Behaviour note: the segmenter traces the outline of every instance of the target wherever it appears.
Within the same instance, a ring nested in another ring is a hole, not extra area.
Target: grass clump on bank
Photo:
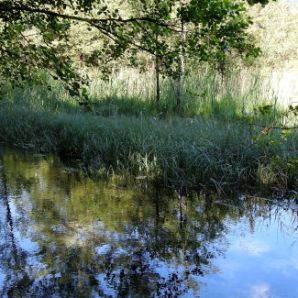
[[[262,184],[267,186],[278,185],[284,187],[292,187],[297,186],[298,173],[298,133],[290,131],[286,136],[276,129],[271,129],[265,133],[263,127],[255,126],[243,123],[221,119],[199,117],[191,118],[170,117],[165,119],[159,119],[155,117],[116,116],[106,117],[80,112],[71,108],[68,112],[66,108],[60,111],[48,109],[39,110],[27,105],[3,101],[0,105],[0,142],[22,148],[31,149],[35,151],[58,154],[63,158],[72,158],[79,159],[84,166],[93,172],[104,169],[117,174],[127,174],[146,179],[168,187],[196,189],[203,185],[214,187],[220,191],[242,186]]]

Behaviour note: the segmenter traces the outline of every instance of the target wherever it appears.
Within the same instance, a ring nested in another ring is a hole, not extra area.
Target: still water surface
[[[239,298],[298,297],[298,208],[295,199],[284,200],[251,198],[243,196],[236,199],[224,199],[203,195],[190,199],[164,194],[159,191],[150,189],[143,191],[136,187],[129,187],[118,182],[95,181],[85,178],[61,165],[56,158],[28,154],[22,154],[7,150],[0,150],[0,297],[226,297]]]

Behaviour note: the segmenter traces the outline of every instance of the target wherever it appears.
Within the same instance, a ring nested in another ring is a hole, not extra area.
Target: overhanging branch
[[[110,18],[97,18],[85,17],[77,15],[69,14],[64,14],[59,12],[46,9],[39,8],[35,8],[21,5],[14,6],[0,5],[0,11],[11,12],[15,11],[35,13],[44,14],[55,17],[65,19],[77,21],[84,22],[91,24],[96,23],[124,23],[122,24],[128,23],[145,22],[155,24],[162,27],[171,28],[170,24],[165,23],[153,18],[147,17],[136,17],[125,19],[108,17]]]

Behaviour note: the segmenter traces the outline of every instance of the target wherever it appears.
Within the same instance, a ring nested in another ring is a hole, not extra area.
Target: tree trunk
[[[159,104],[160,100],[160,95],[161,91],[160,86],[160,61],[158,56],[156,54],[155,67],[155,77],[156,83],[155,81],[156,85],[156,103]]]
[[[182,20],[181,22],[181,26],[180,41],[181,42],[180,47],[179,63],[178,70],[177,89],[176,106],[177,112],[179,112],[181,108],[182,95],[182,89],[183,81],[185,70],[185,47],[184,49],[185,43],[186,33],[185,28],[185,24]]]

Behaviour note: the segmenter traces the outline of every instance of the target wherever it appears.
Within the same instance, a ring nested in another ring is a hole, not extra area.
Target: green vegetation
[[[146,67],[149,63],[154,64],[156,81],[156,102],[160,100],[160,76],[166,76],[176,79],[176,107],[180,109],[182,94],[182,82],[189,65],[198,65],[204,62],[214,65],[224,74],[227,57],[236,56],[240,58],[256,57],[260,51],[250,39],[250,35],[247,30],[252,22],[247,12],[249,6],[257,3],[268,4],[269,0],[249,0],[245,1],[221,0],[191,0],[187,1],[175,0],[155,0],[113,1],[109,4],[100,0],[81,0],[37,1],[1,0],[0,5],[0,36],[5,42],[0,45],[0,74],[16,85],[30,79],[37,69],[45,69],[54,78],[64,83],[64,88],[72,95],[88,99],[84,85],[88,83],[88,76],[83,75],[78,66],[100,67],[102,74],[110,71],[111,62],[131,65],[140,69]],[[78,35],[87,36],[88,44],[87,51],[77,51]]]
[[[0,142],[36,151],[57,153],[63,158],[80,159],[80,165],[94,173],[105,173],[135,176],[139,179],[144,179],[175,188],[199,188],[203,185],[213,186],[219,191],[231,189],[246,185],[258,185],[292,187],[297,184],[297,171],[298,133],[289,129],[276,129],[284,125],[285,115],[274,105],[246,106],[243,112],[243,102],[220,91],[224,98],[216,101],[216,90],[211,89],[216,85],[214,79],[206,89],[206,102],[199,98],[193,101],[191,109],[186,106],[182,110],[180,117],[172,113],[164,114],[153,108],[152,101],[128,96],[125,90],[121,97],[121,87],[112,86],[111,90],[118,90],[117,96],[108,95],[108,99],[95,99],[87,106],[81,106],[75,101],[62,94],[57,85],[50,93],[43,85],[28,87],[24,89],[10,89],[6,91],[6,100],[1,100],[0,113]],[[248,94],[244,98],[254,97],[254,93]],[[167,96],[160,101],[166,105]],[[192,93],[198,92],[195,88]],[[193,117],[188,117],[191,112]]]
[[[264,53],[254,60],[260,52],[248,30],[252,19],[248,15],[249,5],[241,1],[179,1],[129,1],[123,6],[114,2],[109,8],[100,1],[60,1],[45,5],[44,1],[0,1],[1,35],[5,41],[0,47],[1,55],[0,142],[14,146],[41,152],[54,152],[65,158],[78,160],[79,166],[94,174],[108,174],[127,175],[177,189],[197,189],[202,186],[215,187],[219,192],[248,185],[291,187],[297,186],[298,143],[297,122],[298,109],[293,105],[281,104],[271,87],[269,79],[265,82],[260,61],[271,62]],[[250,9],[251,13],[263,18],[261,6]],[[259,2],[265,5],[269,1],[245,1],[251,4]],[[264,36],[263,32],[255,34],[256,28],[252,27],[255,36]]]
[[[298,8],[280,1],[257,0],[0,0],[0,297],[92,297],[190,297],[203,295],[211,272],[211,285],[220,284],[216,296],[234,287],[239,295],[275,292],[271,285],[259,285],[260,278],[272,267],[271,257],[289,263],[288,245],[283,240],[279,247],[271,234],[261,234],[259,228],[265,224],[272,229],[283,227],[289,232],[297,219],[298,159],[298,87],[295,81],[295,68],[298,64],[297,40]],[[264,254],[262,270],[251,279],[262,256]],[[280,280],[280,265],[270,280]],[[290,274],[283,279],[294,285]],[[15,147],[22,151],[17,153],[7,147]],[[282,281],[287,293],[292,290]],[[230,245],[226,260],[223,254]],[[266,198],[257,198],[257,194],[265,194]],[[291,41],[282,43],[286,35]],[[243,242],[246,229],[250,233]],[[226,266],[232,257],[234,264]],[[276,30],[278,23],[283,32]],[[292,233],[288,237],[292,246]]]

